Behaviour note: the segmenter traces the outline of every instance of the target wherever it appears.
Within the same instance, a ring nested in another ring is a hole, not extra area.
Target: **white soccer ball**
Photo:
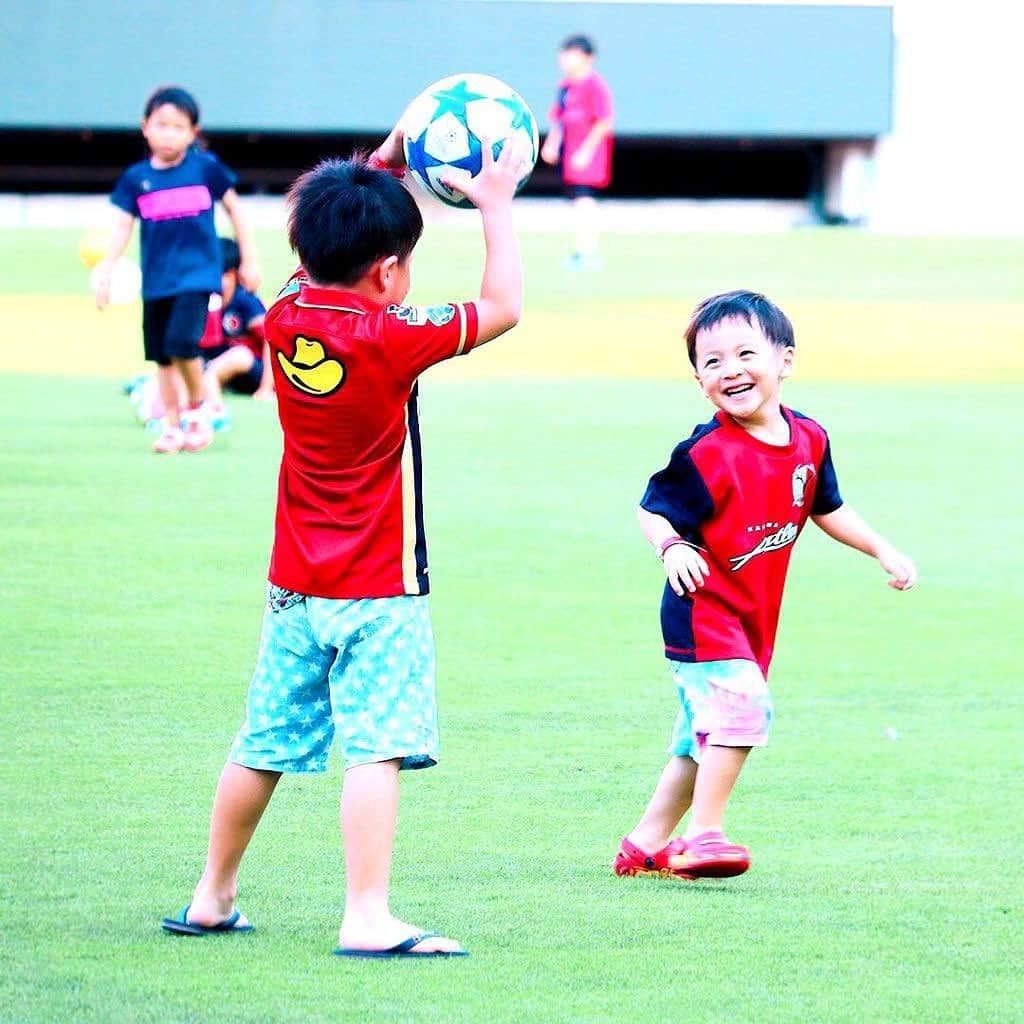
[[[468,207],[472,205],[461,192],[442,183],[441,176],[473,178],[482,167],[482,145],[491,143],[495,158],[500,153],[504,140],[509,139],[526,158],[527,166],[517,188],[522,188],[531,173],[538,154],[539,143],[536,119],[529,107],[518,93],[499,79],[483,74],[468,73],[449,76],[431,85],[412,102],[403,119],[405,157],[410,173],[427,194],[450,206]]]
[[[111,304],[127,304],[137,301],[141,295],[142,275],[138,264],[128,258],[122,257],[114,262],[111,269],[110,290],[109,300]],[[89,283],[92,293],[97,292],[101,268],[97,265],[91,270]]]

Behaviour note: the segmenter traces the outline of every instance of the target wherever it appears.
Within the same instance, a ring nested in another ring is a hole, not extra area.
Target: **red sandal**
[[[750,853],[745,847],[730,843],[721,831],[709,831],[687,839],[676,838],[661,850],[653,854],[646,853],[624,837],[614,864],[614,872],[622,877],[649,874],[691,880],[701,878],[720,878],[736,876],[747,871],[750,865]]]

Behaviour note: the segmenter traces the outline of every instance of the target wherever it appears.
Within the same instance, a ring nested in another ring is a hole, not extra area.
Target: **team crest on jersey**
[[[806,488],[815,472],[813,464],[802,464],[797,466],[792,475],[792,485],[793,507],[802,507],[804,503]]]
[[[737,572],[757,556],[784,548],[794,543],[799,533],[796,523],[788,522],[773,533],[763,536],[751,550],[740,555],[734,556],[729,559],[732,564],[731,572]]]
[[[224,332],[232,336],[241,333],[243,325],[240,316],[235,313],[230,313],[223,316],[222,320],[222,324]]]
[[[296,276],[287,282],[278,293],[275,302],[289,296],[296,294],[300,291],[301,287],[308,279],[301,276]]]
[[[339,360],[328,358],[323,343],[314,339],[298,336],[294,339],[295,349],[294,355],[290,358],[280,351],[276,353],[279,364],[287,380],[296,388],[306,394],[320,397],[330,395],[341,386],[345,378],[345,368]]]
[[[430,307],[412,306],[404,306],[393,304],[387,307],[386,312],[395,316],[410,326],[424,326],[429,323],[437,327],[443,326],[451,321],[456,313],[456,307],[450,304],[439,305]]]

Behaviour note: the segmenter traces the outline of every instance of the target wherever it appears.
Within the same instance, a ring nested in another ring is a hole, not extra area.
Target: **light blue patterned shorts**
[[[403,769],[430,767],[437,763],[439,743],[436,718],[434,645],[426,597],[413,596],[354,600],[337,600],[305,596],[270,585],[257,663],[246,700],[246,719],[232,746],[229,760],[251,768],[283,772],[319,772],[326,769],[329,751],[336,732],[347,767],[401,758]]]
[[[669,665],[677,688],[681,706],[675,725],[669,753],[678,756],[687,756],[698,762],[707,744],[718,746],[751,747],[766,745],[773,712],[772,702],[764,675],[757,663],[744,659],[728,659],[716,661],[689,663],[669,660]]]

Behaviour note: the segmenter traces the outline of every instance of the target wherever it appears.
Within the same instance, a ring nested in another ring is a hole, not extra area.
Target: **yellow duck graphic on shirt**
[[[295,338],[295,355],[290,359],[282,352],[277,352],[277,359],[287,379],[297,388],[307,394],[318,396],[326,396],[338,389],[344,381],[345,371],[343,364],[335,359],[328,359],[324,347],[321,342],[299,336]]]

